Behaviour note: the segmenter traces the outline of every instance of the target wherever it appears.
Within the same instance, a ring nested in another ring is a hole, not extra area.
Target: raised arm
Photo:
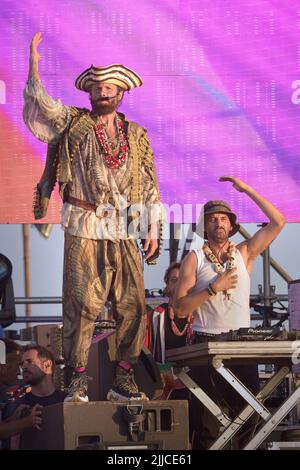
[[[53,99],[46,91],[41,82],[39,72],[39,65],[40,55],[38,51],[38,47],[42,40],[42,35],[39,31],[33,38],[30,45],[28,81],[24,91],[24,99],[23,118],[26,125],[31,132],[41,141],[49,143],[56,142],[70,121],[70,108],[63,105],[59,99]]]
[[[34,36],[31,42],[30,47],[29,65],[29,69],[28,80],[32,79],[37,80],[41,79],[40,78],[39,74],[38,63],[40,59],[40,55],[38,51],[38,47],[42,40],[42,36],[41,32],[37,32]]]
[[[240,244],[239,247],[247,267],[248,271],[250,271],[255,258],[266,249],[277,236],[285,225],[285,217],[273,204],[262,196],[253,188],[237,178],[225,176],[220,178],[220,181],[225,181],[232,182],[234,188],[240,192],[243,192],[250,197],[269,219],[269,223],[258,231],[255,234],[251,239]]]

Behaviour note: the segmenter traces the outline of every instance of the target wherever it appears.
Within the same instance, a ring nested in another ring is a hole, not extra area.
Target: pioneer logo
[[[253,333],[266,334],[270,334],[272,333],[272,329],[260,329],[258,330],[250,328],[248,331],[250,332],[248,333]]]
[[[259,335],[263,334],[270,335],[275,331],[271,328],[249,328],[247,329],[241,329],[239,330],[243,330],[243,334],[248,334]]]

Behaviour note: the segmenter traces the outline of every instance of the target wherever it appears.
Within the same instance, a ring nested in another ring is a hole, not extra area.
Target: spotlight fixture
[[[12,324],[16,319],[15,303],[13,287],[12,278],[11,279],[12,271],[12,264],[7,257],[0,253],[0,324],[2,327],[6,327]]]

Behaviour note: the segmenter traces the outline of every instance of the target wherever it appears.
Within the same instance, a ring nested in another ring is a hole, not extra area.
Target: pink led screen
[[[10,1],[1,0],[0,58],[0,223],[33,223],[31,210],[33,189],[41,174],[47,147],[31,135],[22,121],[22,94],[27,75],[28,51],[31,38],[35,32],[42,31],[44,39],[40,46],[40,70],[42,79],[49,93],[67,105],[88,106],[88,96],[74,88],[74,78],[91,64],[102,65],[121,63],[136,70],[143,79],[145,85],[125,96],[121,109],[129,118],[147,128],[155,153],[156,165],[163,202],[167,205],[201,204],[210,199],[225,199],[231,204],[242,222],[259,222],[265,219],[247,197],[234,191],[229,183],[218,183],[218,176],[234,175],[248,182],[279,207],[290,222],[300,222],[300,167],[299,163],[300,123],[300,1],[247,0],[163,0],[159,1],[141,0],[44,0]],[[45,222],[59,222],[60,198],[55,193]]]

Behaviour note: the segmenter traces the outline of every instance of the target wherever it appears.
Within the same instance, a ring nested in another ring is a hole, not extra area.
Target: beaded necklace
[[[193,315],[191,312],[187,318],[187,321],[182,331],[179,330],[174,320],[174,312],[173,308],[169,305],[168,304],[167,312],[169,316],[171,323],[171,328],[173,333],[177,336],[184,336],[186,333],[186,344],[189,345],[192,343],[193,335],[192,327],[193,319]]]
[[[215,255],[212,251],[208,243],[209,242],[205,242],[203,246],[203,251],[208,259],[210,260],[215,267],[218,274],[224,272],[224,268]],[[226,263],[226,270],[229,270],[236,266],[236,246],[233,242],[229,241],[229,243],[227,251],[227,256],[228,260]],[[223,291],[224,294],[227,299],[230,300],[230,293],[227,292],[229,291]]]
[[[129,146],[128,148],[127,138],[124,130],[124,126],[123,122],[116,113],[116,121],[118,136],[118,144],[113,146],[111,144],[112,140],[108,138],[104,123],[102,123],[100,119],[95,126],[95,131],[97,139],[101,146],[103,151],[103,156],[104,162],[106,166],[112,169],[118,169],[125,164],[128,156]]]

